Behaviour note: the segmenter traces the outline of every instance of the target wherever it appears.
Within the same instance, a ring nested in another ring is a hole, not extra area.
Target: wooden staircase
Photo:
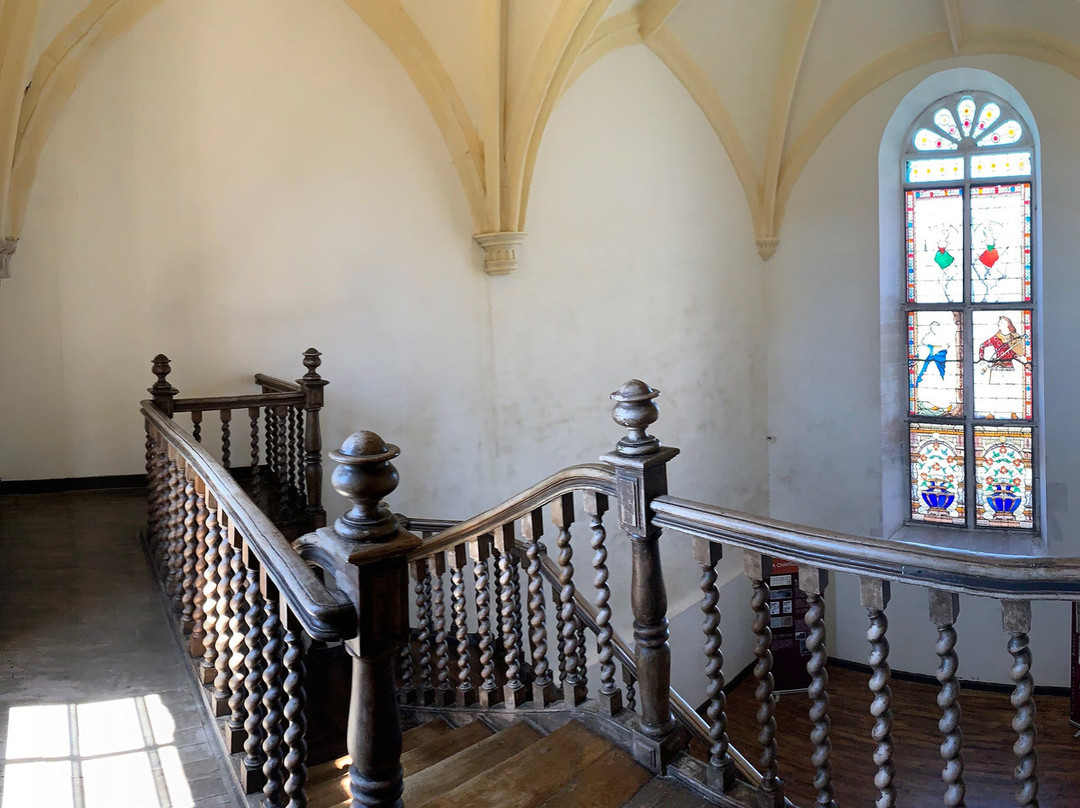
[[[655,777],[626,752],[573,720],[546,736],[524,720],[497,732],[477,719],[456,729],[439,717],[403,733],[404,804],[410,808],[650,808],[704,808],[708,803],[671,780]],[[308,808],[348,808],[348,756],[309,769]]]

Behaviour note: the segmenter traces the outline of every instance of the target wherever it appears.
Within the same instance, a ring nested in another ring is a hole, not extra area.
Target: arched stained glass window
[[[1032,214],[1035,145],[1028,124],[1008,103],[988,93],[971,91],[947,96],[928,107],[911,125],[902,161],[905,226],[908,397],[907,408],[911,521],[974,528],[1035,530],[1036,524],[1036,369],[1033,361],[1037,302],[1033,293]]]

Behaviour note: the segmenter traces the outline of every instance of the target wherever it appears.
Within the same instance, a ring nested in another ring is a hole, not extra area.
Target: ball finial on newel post
[[[338,451],[329,452],[330,457],[339,464],[332,474],[331,481],[335,490],[352,503],[352,508],[334,523],[334,530],[340,537],[361,542],[377,542],[389,540],[397,534],[399,526],[396,518],[382,500],[396,489],[399,479],[397,470],[390,461],[401,453],[396,445],[388,444],[375,432],[361,431],[349,436]]]
[[[171,370],[170,360],[165,354],[159,354],[153,358],[152,370],[158,380],[147,391],[152,395],[154,404],[170,418],[173,414],[173,398],[180,392],[168,382],[167,377]]]
[[[618,390],[610,394],[610,398],[616,401],[612,416],[614,421],[627,429],[627,436],[619,440],[616,450],[618,454],[626,456],[639,456],[652,454],[659,450],[660,442],[656,437],[647,434],[647,428],[659,418],[658,407],[654,400],[660,395],[660,391],[652,388],[644,382],[636,379],[631,379],[623,384]]]

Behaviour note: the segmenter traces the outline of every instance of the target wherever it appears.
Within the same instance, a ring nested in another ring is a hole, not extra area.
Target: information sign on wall
[[[770,627],[772,632],[773,676],[777,692],[806,689],[810,683],[810,677],[806,669],[806,661],[809,654],[806,648],[806,631],[805,616],[808,608],[806,596],[798,587],[798,565],[794,562],[773,558],[769,582],[770,590]]]

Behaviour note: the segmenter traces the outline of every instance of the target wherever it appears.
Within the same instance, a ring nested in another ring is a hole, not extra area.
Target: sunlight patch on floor
[[[0,763],[2,808],[195,808],[192,795],[175,741],[175,721],[159,694],[77,704],[53,704],[10,707],[4,758]]]

